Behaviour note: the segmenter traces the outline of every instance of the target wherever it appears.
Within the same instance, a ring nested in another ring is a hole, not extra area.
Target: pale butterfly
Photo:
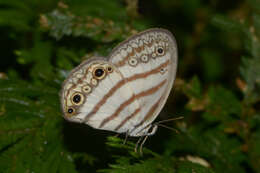
[[[62,87],[61,96],[62,109],[66,120],[80,123],[84,123],[94,128],[122,133],[126,133],[127,136],[132,136],[136,137],[153,135],[156,132],[158,125],[152,123],[158,115],[165,103],[175,80],[177,65],[177,45],[174,37],[169,31],[164,29],[154,28],[142,32],[132,36],[115,47],[107,58],[103,57],[94,57],[83,62],[70,73],[68,77],[64,82]]]

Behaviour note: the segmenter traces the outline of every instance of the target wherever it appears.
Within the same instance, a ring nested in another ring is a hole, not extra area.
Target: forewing
[[[130,38],[117,46],[112,52],[109,57],[109,61],[114,64],[123,76],[128,86],[134,94],[140,109],[137,113],[126,116],[123,120],[119,120],[121,125],[118,129],[126,127],[132,130],[130,131],[133,136],[137,135],[138,131],[148,124],[150,124],[158,115],[165,103],[172,87],[175,78],[177,66],[177,48],[175,40],[171,33],[169,31],[162,29],[151,29],[140,33]]]

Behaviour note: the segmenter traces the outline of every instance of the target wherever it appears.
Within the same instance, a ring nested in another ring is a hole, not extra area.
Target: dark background
[[[0,1],[0,45],[1,49],[0,62],[0,172],[36,172],[111,172],[226,172],[247,173],[260,172],[260,116],[259,112],[260,56],[260,2],[256,0],[232,0],[228,1],[212,0],[107,0],[70,0],[60,1],[50,0],[42,1],[26,0],[22,1],[16,0]],[[182,116],[183,119],[167,123],[169,127],[176,128],[180,133],[160,127],[155,135],[148,138],[142,155],[134,152],[136,138],[130,138],[128,143],[123,145],[124,135],[113,137],[115,133],[93,129],[85,125],[66,122],[61,115],[59,96],[61,85],[69,71],[86,59],[94,55],[107,56],[113,47],[130,36],[140,31],[155,27],[165,28],[171,31],[176,38],[178,46],[179,58],[177,77],[174,87],[166,104],[156,121]]]

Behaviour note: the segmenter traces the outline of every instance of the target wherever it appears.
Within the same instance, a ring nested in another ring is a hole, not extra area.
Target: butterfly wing
[[[149,128],[146,127],[156,118],[166,101],[171,89],[175,77],[177,65],[177,49],[174,37],[167,30],[159,29],[151,29],[136,35],[130,38],[115,48],[110,55],[108,61],[103,58],[93,58],[84,62],[72,71],[68,78],[64,83],[61,95],[62,108],[64,113],[64,117],[69,121],[85,123],[95,128],[119,132],[120,133],[126,132],[131,136],[138,136],[147,135]]]
[[[151,29],[140,33],[130,38],[117,46],[112,52],[109,57],[109,62],[114,64],[123,76],[127,83],[125,83],[134,95],[134,100],[138,102],[138,106],[135,112],[129,115],[115,118],[121,124],[117,128],[117,130],[128,127],[130,136],[141,136],[146,134],[148,132],[141,131],[154,120],[158,115],[165,103],[172,87],[175,78],[177,66],[177,46],[174,38],[169,31],[162,29]],[[123,105],[127,108],[126,104]]]
[[[127,115],[131,114],[134,110],[138,109],[139,105],[135,99],[127,109],[118,109],[118,106],[121,100],[127,100],[135,95],[130,89],[128,85],[124,85],[125,81],[120,71],[112,64],[108,62],[103,58],[92,58],[82,63],[76,68],[72,71],[68,78],[63,85],[63,89],[61,93],[62,97],[61,99],[64,116],[67,120],[75,122],[85,123],[95,128],[113,131],[116,129],[119,123],[115,120],[113,121],[109,121],[115,117],[120,116]],[[124,127],[116,131],[120,133],[127,132],[128,128]]]

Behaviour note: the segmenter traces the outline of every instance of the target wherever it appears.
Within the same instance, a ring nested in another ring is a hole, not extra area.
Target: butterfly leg
[[[135,146],[135,151],[137,154],[137,150],[140,142],[142,141],[143,137],[142,135],[138,140]]]
[[[127,141],[129,135],[128,130],[125,135],[125,138],[123,144],[125,145]]]
[[[118,133],[119,134],[115,134],[114,137],[119,137],[120,134]]]
[[[147,139],[148,139],[148,135],[146,135],[143,140],[140,146],[140,154],[143,155],[143,146]]]

